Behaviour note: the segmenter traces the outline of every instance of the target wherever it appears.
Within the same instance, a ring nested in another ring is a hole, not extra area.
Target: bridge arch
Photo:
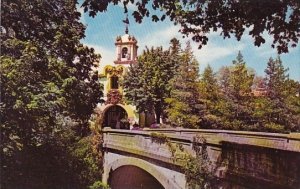
[[[178,189],[182,188],[176,183],[176,181],[170,179],[169,175],[167,175],[157,169],[156,167],[144,160],[132,157],[125,157],[116,160],[112,162],[107,166],[104,167],[103,182],[107,183],[109,179],[109,175],[111,172],[116,170],[121,167],[126,166],[133,166],[139,168],[148,173],[152,176],[166,189],[172,188],[173,189]]]
[[[138,167],[130,165],[126,165],[118,168],[110,173],[108,183],[111,189],[121,189],[119,188],[126,189],[164,189],[164,188],[160,182],[154,177],[144,170]]]

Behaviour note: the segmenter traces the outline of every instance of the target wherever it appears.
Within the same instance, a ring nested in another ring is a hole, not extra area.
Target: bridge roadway
[[[166,144],[159,144],[151,140],[151,133],[156,132],[162,133],[169,137],[172,143],[181,144],[186,151],[193,154],[192,146],[193,136],[200,135],[206,139],[209,158],[216,164],[226,160],[228,166],[218,168],[215,174],[219,178],[220,182],[219,188],[225,189],[244,188],[266,188],[275,189],[279,188],[290,189],[300,189],[300,133],[283,134],[239,131],[213,130],[189,129],[145,129],[140,131],[132,130],[120,130],[108,128],[104,128],[103,132],[104,164],[103,182],[111,185],[112,189],[119,188],[125,189],[128,188],[152,188],[181,189],[186,188],[186,181],[185,176],[179,166],[174,163],[171,158],[171,153]],[[154,186],[149,186],[150,182]]]

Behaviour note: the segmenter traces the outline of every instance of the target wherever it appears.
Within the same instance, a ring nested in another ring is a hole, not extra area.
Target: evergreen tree
[[[243,57],[240,51],[239,52],[236,59],[236,60],[233,61],[233,67],[231,71],[230,79],[230,83],[231,99],[234,102],[233,107],[233,111],[232,113],[234,117],[233,118],[236,122],[235,121],[233,125],[238,128],[245,127],[249,126],[251,123],[251,113],[252,115],[250,103],[251,103],[251,88],[253,83],[254,75],[249,72],[243,59]]]
[[[220,70],[219,83],[222,91],[222,95],[218,104],[217,108],[221,115],[224,128],[229,129],[233,129],[237,130],[242,129],[247,130],[251,129],[251,126],[253,121],[251,117],[252,113],[251,103],[252,99],[251,88],[253,83],[254,75],[247,67],[240,51],[237,56],[236,60],[233,61],[233,66],[230,68],[225,67]]]
[[[239,50],[236,60],[233,61],[233,66],[231,72],[230,78],[230,82],[231,94],[233,99],[239,101],[243,100],[243,97],[248,96],[251,92],[251,87],[253,83],[254,75],[250,73],[249,72],[243,59],[243,57],[240,51]]]
[[[202,75],[200,82],[200,99],[202,103],[204,106],[201,121],[201,127],[208,128],[219,128],[220,126],[220,111],[218,110],[218,106],[221,102],[220,89],[218,85],[216,75],[213,71],[210,65],[208,65],[205,69]]]
[[[178,39],[174,38],[173,37],[170,41],[170,46],[171,44],[170,49],[171,57],[174,58],[178,58],[179,56],[179,54],[181,50],[181,45]]]
[[[218,81],[221,91],[227,96],[231,95],[230,94],[230,68],[228,67],[222,67],[218,72]]]
[[[165,99],[170,96],[170,92],[169,81],[174,75],[174,70],[175,62],[170,57],[170,51],[164,51],[161,47],[154,49],[155,48],[146,49],[142,55],[138,59],[138,64],[133,65],[129,68],[129,72],[124,76],[124,80],[123,84],[125,95],[126,100],[136,106],[139,112],[150,112],[154,111],[156,115],[156,122],[160,124],[160,118],[162,118],[163,112],[166,106]]]
[[[295,132],[300,132],[300,83],[299,81],[295,81],[291,79],[289,79],[285,82],[286,94],[288,95],[285,100],[285,105],[286,103],[288,117],[286,118],[288,119],[286,123],[288,123],[285,130],[289,130]]]
[[[199,65],[193,55],[191,48],[190,43],[188,43],[185,49],[182,53],[179,60],[177,69],[174,78],[170,81],[171,85],[171,98],[167,98],[166,101],[168,104],[167,112],[170,122],[174,125],[187,128],[196,128],[200,121],[199,116],[199,92],[198,88],[199,70]]]
[[[267,100],[269,101],[269,105],[268,110],[270,111],[265,112],[266,127],[273,127],[268,129],[276,129],[276,128],[280,131],[286,130],[287,131],[294,131],[299,130],[299,96],[297,97],[299,85],[295,82],[289,79],[287,73],[286,75],[287,70],[283,66],[280,57],[274,60],[271,57],[268,62],[267,67],[265,71],[266,75],[266,80]]]
[[[232,125],[234,118],[233,114],[235,102],[232,98],[231,91],[231,72],[232,68],[230,67],[222,67],[218,72],[218,84],[220,88],[220,96],[219,101],[216,105],[216,109],[220,114],[221,121],[223,130],[224,129],[235,129],[235,126]]]
[[[288,78],[288,75],[285,73],[289,70],[288,69],[284,69],[280,57],[279,57],[275,60],[274,61],[271,57],[269,60],[267,64],[267,67],[265,71],[266,75],[266,80],[267,96],[271,99],[277,99],[282,100],[285,96],[286,95],[285,92],[284,87],[285,89],[285,82]]]

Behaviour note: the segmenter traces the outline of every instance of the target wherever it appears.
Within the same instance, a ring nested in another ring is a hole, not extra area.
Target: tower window
[[[126,56],[128,53],[128,49],[129,48],[126,47],[122,48],[122,58],[126,58]]]
[[[114,89],[118,89],[118,77],[116,76],[112,76],[111,79],[111,88]]]

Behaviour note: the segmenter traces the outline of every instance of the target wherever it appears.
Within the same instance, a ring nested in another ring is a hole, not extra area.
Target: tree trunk
[[[161,112],[161,108],[158,104],[156,107],[155,105],[155,109],[156,121],[157,124],[160,124],[160,120],[161,114],[162,110]]]
[[[160,120],[161,112],[155,112],[156,116],[156,123],[159,124],[160,124]]]

